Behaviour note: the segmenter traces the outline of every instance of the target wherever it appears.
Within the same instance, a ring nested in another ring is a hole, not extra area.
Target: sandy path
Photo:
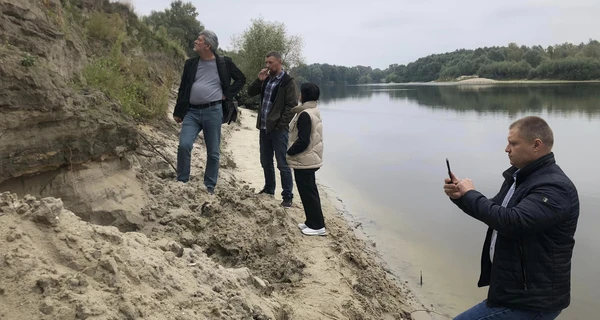
[[[352,258],[348,259],[347,252],[353,252],[358,246],[365,252],[372,250],[365,246],[364,242],[357,239],[353,231],[338,210],[340,203],[328,197],[320,185],[320,191],[326,226],[329,233],[327,237],[315,237],[303,236],[298,228],[294,230],[299,238],[297,255],[305,257],[306,267],[305,271],[308,276],[304,277],[300,283],[300,287],[285,294],[288,301],[294,301],[294,314],[300,319],[348,319],[352,314],[352,300],[356,301],[355,284],[361,281],[360,276],[348,261],[352,262]],[[264,186],[264,179],[259,157],[259,133],[255,127],[256,119],[256,112],[242,108],[241,124],[240,128],[233,131],[227,142],[226,150],[231,153],[236,164],[236,177],[248,184],[258,192]],[[292,208],[284,210],[296,223],[304,222],[304,213],[297,189],[294,184],[294,204]],[[405,309],[417,309],[417,304],[407,288],[403,287],[397,290],[402,292],[407,297],[397,297],[397,302],[407,300],[410,306]],[[277,190],[274,202],[279,203],[281,199],[281,190],[279,173],[276,169]],[[356,256],[358,261],[353,262],[359,265],[366,262]],[[389,288],[372,288],[384,291]],[[390,314],[389,319],[395,318]]]

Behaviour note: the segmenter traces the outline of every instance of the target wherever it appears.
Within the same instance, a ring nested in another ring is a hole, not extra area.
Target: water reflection
[[[600,84],[594,83],[583,83],[581,84],[518,84],[454,86],[412,85],[353,86],[337,86],[324,88],[321,101],[326,102],[335,102],[347,99],[369,99],[375,95],[387,94],[391,100],[406,99],[433,109],[444,109],[462,111],[474,111],[478,113],[506,113],[511,116],[526,112],[538,113],[544,111],[554,114],[569,114],[576,113],[586,115],[591,119],[600,116]]]

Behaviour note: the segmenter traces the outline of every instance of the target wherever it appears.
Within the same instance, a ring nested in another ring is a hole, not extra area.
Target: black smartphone
[[[451,181],[452,181],[452,178],[451,171],[448,158],[446,158],[446,162],[448,173],[448,175]]]

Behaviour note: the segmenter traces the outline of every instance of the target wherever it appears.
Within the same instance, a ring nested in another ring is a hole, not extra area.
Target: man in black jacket
[[[274,154],[276,159],[281,178],[283,199],[282,206],[291,208],[293,195],[293,182],[292,173],[286,161],[286,157],[289,135],[289,124],[293,117],[292,108],[298,105],[297,89],[293,79],[282,67],[282,58],[280,53],[272,51],[266,55],[266,68],[260,71],[257,78],[247,90],[250,97],[260,95],[260,107],[257,119],[257,127],[260,131],[259,141],[260,145],[260,159],[264,172],[265,184],[260,193],[274,195],[275,189],[275,174],[273,162]]]
[[[230,118],[235,110],[226,106],[231,106],[231,101],[244,85],[246,78],[229,57],[219,57],[216,53],[218,45],[218,39],[215,33],[204,29],[194,43],[194,51],[200,56],[186,60],[179,89],[177,101],[173,114],[173,119],[178,123],[182,123],[177,159],[177,181],[187,182],[190,177],[191,154],[193,143],[202,129],[207,153],[207,159],[204,180],[208,193],[213,194],[217,181],[219,168],[221,128],[224,118]],[[230,84],[233,78],[234,83]]]
[[[457,206],[467,214],[489,226],[485,240],[481,260],[481,272],[478,287],[489,286],[488,299],[454,318],[460,320],[483,319],[555,319],[570,303],[571,260],[574,246],[574,239],[579,213],[579,201],[576,187],[555,162],[554,155],[551,150],[553,145],[553,132],[542,118],[532,116],[517,120],[509,128],[507,151],[512,166],[503,173],[505,180],[498,194],[490,200],[476,190],[470,179],[459,180],[452,173],[452,180],[446,178],[444,186],[445,192]]]

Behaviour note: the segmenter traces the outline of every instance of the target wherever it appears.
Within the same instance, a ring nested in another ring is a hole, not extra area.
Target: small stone
[[[24,201],[29,204],[31,204],[35,202],[36,200],[37,199],[29,194],[28,194],[24,196]]]
[[[120,306],[119,311],[123,314],[124,314],[127,320],[134,320],[138,318],[137,315],[138,314],[132,304],[127,301],[126,301]]]
[[[170,243],[169,248],[174,254],[175,252],[176,257],[182,257],[184,252],[184,248],[178,243],[173,241],[173,242]]]
[[[253,285],[258,289],[264,294],[267,295],[271,295],[271,294],[273,291],[273,287],[269,285],[266,281],[259,278],[255,276],[253,276],[251,280],[252,280]]]
[[[164,251],[168,251],[168,248],[169,240],[164,238],[157,241],[156,242],[157,246],[162,250]]]
[[[64,208],[63,203],[61,199],[49,198],[43,198],[40,206],[36,211],[35,209],[34,221],[41,223],[47,224],[54,225],[58,224],[59,220],[59,216]]]
[[[69,284],[72,286],[79,286],[80,284],[79,279],[75,278],[72,278],[68,280]]]
[[[0,295],[4,295],[5,293],[5,289],[1,287],[0,288]]]
[[[50,298],[48,297],[44,299],[39,308],[39,310],[43,313],[47,315],[50,315],[54,310],[54,304]]]
[[[29,209],[28,205],[25,205],[21,206],[17,209],[17,213],[21,215],[26,213]]]
[[[114,274],[117,274],[118,270],[118,267],[114,259],[113,259],[109,257],[102,259],[99,263],[99,265],[110,272]]]

